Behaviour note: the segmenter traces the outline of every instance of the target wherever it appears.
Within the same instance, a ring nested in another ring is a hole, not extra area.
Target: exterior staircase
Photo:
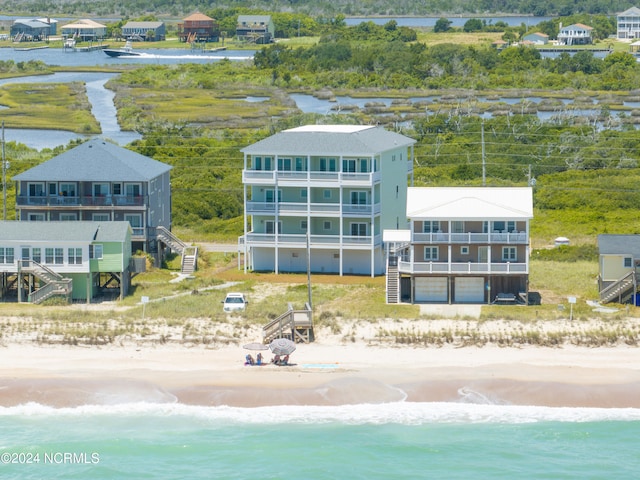
[[[617,303],[626,303],[636,292],[639,281],[638,275],[636,272],[632,271],[600,291],[600,302],[607,303],[617,301]]]
[[[183,274],[192,275],[197,269],[197,264],[198,248],[195,246],[190,246],[181,240],[166,228],[161,226],[156,228],[156,239],[164,244],[173,251],[180,254],[182,256],[181,263],[181,271]]]
[[[72,291],[72,280],[64,277],[53,271],[41,264],[32,260],[22,259],[19,263],[19,272],[23,274],[31,274],[40,280],[44,285],[30,293],[28,301],[31,303],[38,304],[55,295],[63,295],[70,299]]]
[[[398,261],[398,257],[394,255],[389,255],[387,262],[386,285],[386,295],[387,303],[392,304],[399,303],[399,282]]]
[[[263,343],[268,344],[273,340],[277,338],[287,338],[297,343],[309,343],[314,341],[314,337],[312,315],[312,310],[308,303],[305,303],[305,308],[302,310],[294,310],[292,304],[289,302],[287,311],[267,324],[263,328]]]

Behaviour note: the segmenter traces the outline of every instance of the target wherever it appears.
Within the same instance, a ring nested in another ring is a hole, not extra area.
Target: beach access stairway
[[[631,299],[636,292],[639,284],[640,277],[636,271],[631,271],[616,281],[602,289],[599,293],[601,303],[607,303],[616,301],[618,303],[625,303]]]
[[[263,343],[268,344],[273,340],[277,338],[287,338],[297,343],[309,343],[314,341],[314,337],[312,315],[312,310],[309,304],[305,303],[304,309],[300,310],[295,310],[290,302],[287,311],[267,324],[263,328]]]
[[[161,242],[173,251],[181,255],[181,273],[188,275],[193,274],[197,269],[198,247],[188,245],[164,227],[160,226],[156,228],[156,239]]]
[[[392,304],[399,303],[399,282],[398,257],[395,255],[389,255],[387,262],[386,289],[386,297],[387,303]]]
[[[41,264],[32,260],[23,259],[19,261],[19,274],[25,274],[32,275],[41,281],[44,284],[30,293],[28,299],[30,303],[38,304],[55,295],[62,295],[70,299],[72,291],[72,280],[64,277]]]

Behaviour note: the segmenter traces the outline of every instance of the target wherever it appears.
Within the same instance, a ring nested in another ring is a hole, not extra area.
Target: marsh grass
[[[61,129],[81,133],[100,133],[100,127],[96,119],[91,113],[91,107],[83,84],[79,82],[64,84],[45,83],[41,84],[9,84],[0,89],[0,104],[8,106],[8,109],[3,110],[3,119],[8,128]]]

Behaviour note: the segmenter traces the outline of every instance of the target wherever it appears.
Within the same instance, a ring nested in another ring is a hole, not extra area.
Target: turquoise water
[[[381,405],[358,405],[335,407],[273,407],[252,409],[143,404],[55,409],[34,405],[0,408],[0,478],[53,478],[270,479],[412,479],[419,478],[476,479],[515,478],[592,479],[637,478],[640,471],[640,409],[586,409],[405,402]]]

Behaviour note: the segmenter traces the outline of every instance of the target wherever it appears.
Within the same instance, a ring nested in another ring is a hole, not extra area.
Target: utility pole
[[[481,136],[482,158],[482,185],[486,187],[486,163],[485,152],[484,131],[484,120],[482,120],[481,125]]]
[[[7,164],[5,154],[5,136],[4,121],[2,121],[2,178],[3,200],[3,221],[6,220],[7,213],[6,212],[7,195],[6,192],[6,176]]]

